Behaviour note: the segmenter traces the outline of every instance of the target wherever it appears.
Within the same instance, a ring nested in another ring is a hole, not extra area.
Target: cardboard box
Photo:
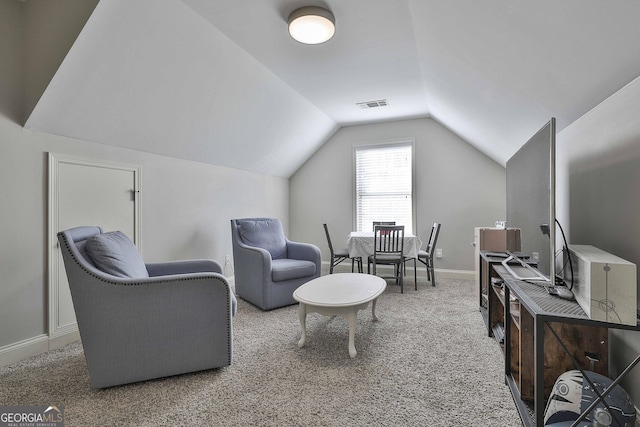
[[[572,290],[577,301],[585,312],[591,319],[629,325],[637,325],[637,296],[636,265],[621,258],[589,245],[569,245],[569,250],[573,266],[574,276],[574,286]],[[569,266],[566,266],[564,276],[565,280],[569,285],[570,277]]]
[[[503,229],[495,228],[479,228],[479,248],[481,251],[500,252],[504,252],[508,251],[513,252],[521,252],[521,236],[520,229],[512,228]]]

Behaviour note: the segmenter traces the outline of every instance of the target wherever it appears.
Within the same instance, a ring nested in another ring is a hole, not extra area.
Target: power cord
[[[571,291],[574,285],[574,274],[572,262],[565,233],[561,225],[557,219],[555,219],[555,221],[559,228],[561,232],[563,239],[564,244],[563,249],[563,251],[567,254],[567,258],[570,270],[571,282],[571,283],[568,289]],[[566,261],[565,263],[561,271],[563,271],[566,266]]]

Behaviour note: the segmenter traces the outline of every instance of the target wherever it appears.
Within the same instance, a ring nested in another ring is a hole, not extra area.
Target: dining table
[[[350,258],[360,257],[364,260],[374,253],[374,231],[353,231],[349,233],[347,241],[347,246]],[[403,250],[405,258],[417,258],[419,250],[422,246],[422,241],[418,236],[411,234],[405,234]]]

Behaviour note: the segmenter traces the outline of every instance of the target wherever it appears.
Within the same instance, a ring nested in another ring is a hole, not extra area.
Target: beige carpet
[[[487,336],[477,307],[473,282],[457,280],[439,280],[434,289],[421,277],[418,291],[414,291],[412,277],[408,276],[404,294],[392,284],[379,299],[376,312],[381,321],[372,323],[370,309],[359,313],[355,342],[358,354],[355,359],[348,358],[348,328],[346,320],[310,314],[307,320],[307,346],[300,350],[297,345],[300,334],[296,305],[264,313],[241,299],[234,323],[234,359],[230,367],[101,390],[91,390],[81,345],[75,343],[0,369],[0,405],[65,405],[65,426],[413,426],[522,426],[503,376],[503,358],[495,341]]]

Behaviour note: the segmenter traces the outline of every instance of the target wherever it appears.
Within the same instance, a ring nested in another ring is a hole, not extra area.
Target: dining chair
[[[330,274],[333,274],[334,267],[347,259],[351,259],[352,267],[352,274],[354,271],[354,267],[356,262],[358,265],[358,272],[362,273],[363,269],[361,257],[350,257],[347,248],[342,248],[334,250],[330,236],[327,224],[323,224],[330,252],[331,257],[330,264]]]
[[[418,252],[418,256],[417,260],[424,264],[426,267],[427,275],[427,279],[431,280],[432,286],[435,286],[435,279],[434,264],[433,262],[435,249],[441,226],[441,224],[434,222],[431,231],[428,243],[425,250],[421,250]],[[416,275],[416,271],[415,260],[414,261],[414,276]]]
[[[373,231],[375,231],[375,227],[378,226],[395,226],[397,222],[393,221],[373,221]]]
[[[368,272],[371,273],[371,264],[373,264],[373,275],[377,274],[376,266],[380,264],[383,265],[393,265],[395,273],[393,277],[401,287],[401,293],[403,293],[403,279],[402,275],[404,262],[404,226],[376,226],[374,230],[374,253],[368,257]]]

